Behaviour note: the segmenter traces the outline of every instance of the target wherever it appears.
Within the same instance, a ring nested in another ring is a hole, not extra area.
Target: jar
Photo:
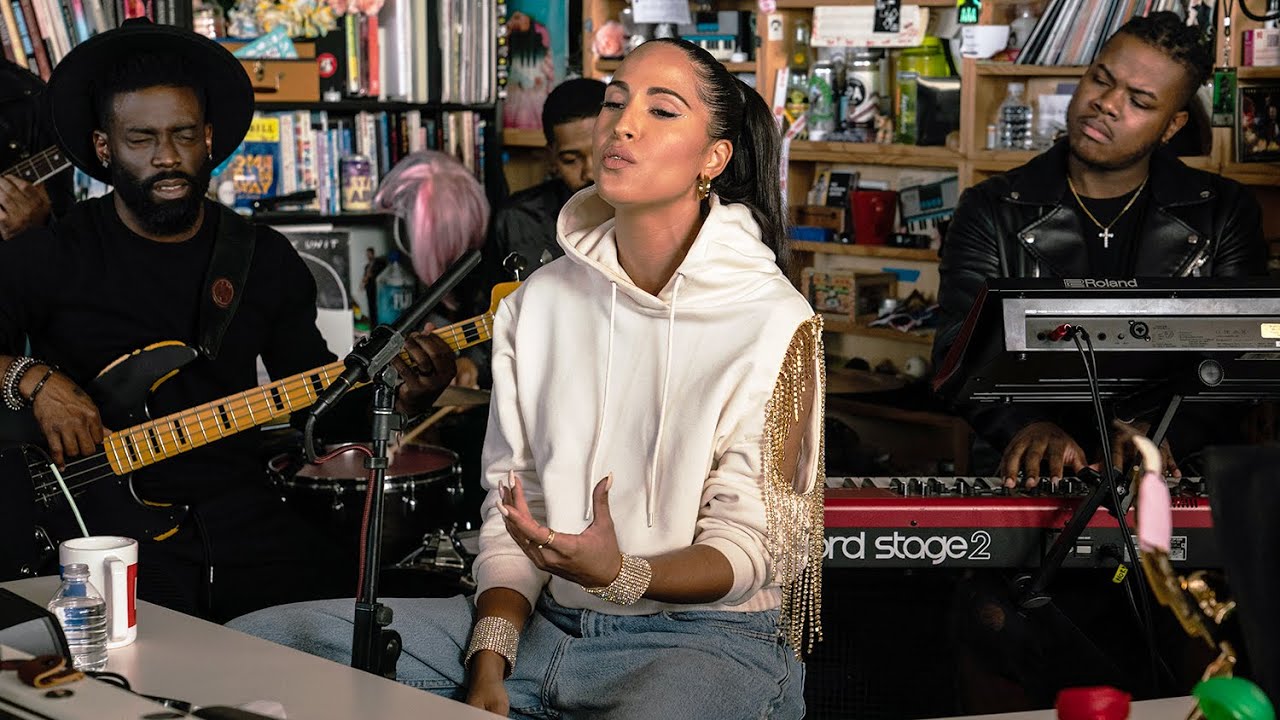
[[[941,40],[933,36],[926,36],[920,46],[905,48],[899,53],[896,70],[900,72],[914,72],[921,77],[947,77],[951,75],[950,69]]]

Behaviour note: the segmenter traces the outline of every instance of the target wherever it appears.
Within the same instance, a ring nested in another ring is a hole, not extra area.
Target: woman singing
[[[820,321],[780,269],[785,257],[776,124],[763,100],[703,50],[683,40],[648,41],[625,59],[609,84],[594,134],[595,185],[578,192],[560,212],[558,234],[566,256],[545,266],[502,304],[494,323],[493,393],[483,459],[486,489],[474,598],[389,600],[406,652],[397,665],[400,681],[504,714],[541,717],[798,718],[804,714],[802,649],[817,639],[822,547],[822,402],[824,386]],[[232,626],[344,662],[350,654],[351,604],[327,601],[277,608],[239,619]]]

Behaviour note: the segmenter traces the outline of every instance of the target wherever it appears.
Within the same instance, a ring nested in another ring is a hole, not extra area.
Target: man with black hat
[[[175,376],[155,385],[147,406],[153,418],[254,389],[259,356],[274,379],[301,373],[334,360],[316,326],[315,281],[286,238],[268,228],[255,226],[205,197],[212,168],[236,150],[253,116],[253,88],[239,63],[223,47],[189,31],[133,20],[76,47],[57,67],[47,88],[54,128],[71,160],[86,173],[115,186],[112,194],[77,204],[50,234],[33,233],[0,246],[0,353],[18,351],[23,332],[30,337],[33,358],[0,355],[5,399],[11,406],[30,405],[55,462],[69,476],[82,468],[66,459],[92,455],[103,442],[107,405],[83,391],[104,367],[135,350],[174,339],[200,351]],[[264,473],[252,433],[234,433],[186,453],[186,444],[202,445],[175,428],[171,438],[140,434],[129,438],[126,455],[175,456],[134,473],[134,486],[147,501],[187,505],[191,510],[176,528],[159,535],[111,524],[122,516],[115,508],[81,506],[90,533],[127,534],[142,541],[138,583],[139,597],[220,620],[291,599],[349,592],[355,569],[336,565],[325,540],[289,512],[262,482]],[[401,408],[412,413],[430,405],[455,372],[452,354],[443,341],[429,333],[412,335],[406,347],[414,366],[395,361],[404,379],[398,395]]]

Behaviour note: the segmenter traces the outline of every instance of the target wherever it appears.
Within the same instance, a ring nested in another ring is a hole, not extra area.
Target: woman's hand
[[[588,588],[609,586],[621,571],[621,556],[609,507],[608,494],[612,481],[611,475],[598,483],[593,492],[593,522],[580,534],[557,533],[535,521],[531,516],[519,478],[513,471],[509,476],[508,487],[502,488],[498,509],[502,513],[509,534],[538,568]]]
[[[468,682],[467,704],[505,717],[509,711],[509,697],[504,685],[504,676],[506,668],[506,660],[499,654],[488,650],[479,652],[471,659]]]

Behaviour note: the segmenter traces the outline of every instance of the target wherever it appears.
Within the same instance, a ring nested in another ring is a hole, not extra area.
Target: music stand
[[[1175,414],[1184,402],[1238,402],[1280,398],[1280,286],[1266,278],[1160,278],[1127,280],[1034,279],[993,279],[981,290],[933,382],[934,390],[956,402],[1033,402],[1042,403],[1093,402],[1095,394],[1128,417],[1161,410],[1150,437],[1158,446],[1164,439]],[[1033,576],[1022,578],[1019,603],[1034,609],[1050,601],[1047,587],[1099,507],[1107,506],[1122,521],[1130,501],[1127,477],[1120,476],[1114,484],[1120,507],[1109,501],[1111,486],[1099,481],[1071,517]],[[1087,332],[1095,365],[1092,382],[1074,338]]]

